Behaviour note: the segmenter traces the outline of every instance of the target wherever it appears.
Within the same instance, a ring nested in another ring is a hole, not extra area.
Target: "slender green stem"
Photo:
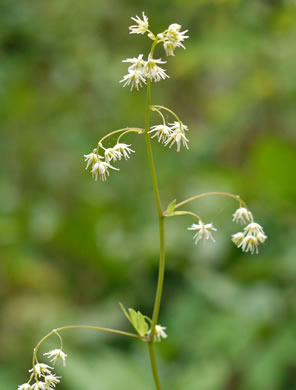
[[[139,132],[137,133],[142,134],[144,131],[144,129],[138,128],[132,128],[126,127],[128,128],[119,129],[111,132],[107,134],[103,137],[102,137],[98,143],[99,146],[101,147],[102,142],[111,136],[118,133],[123,132],[130,131]]]
[[[121,335],[135,338],[142,339],[142,337],[138,335],[131,333],[118,330],[101,327],[92,326],[84,325],[71,325],[67,326],[61,327],[55,329],[50,332],[40,340],[34,349],[33,358],[33,369],[35,365],[35,362],[37,362],[37,354],[38,350],[43,342],[48,339],[51,335],[56,334],[60,336],[58,332],[71,329],[87,329],[106,332]]]
[[[165,268],[165,244],[164,221],[158,185],[156,172],[154,164],[151,142],[148,132],[149,132],[150,122],[151,89],[151,80],[147,80],[147,93],[146,108],[145,131],[145,135],[148,158],[152,181],[156,205],[158,214],[159,222],[160,246],[160,254],[159,269],[158,280],[155,299],[153,312],[149,345],[150,360],[155,384],[157,390],[161,390],[161,387],[157,370],[157,367],[154,349],[154,343],[155,327],[157,323],[162,294]],[[150,54],[152,58],[153,56],[154,49],[157,44],[157,40],[155,40],[152,46]]]
[[[151,365],[154,380],[155,384],[157,390],[161,390],[160,380],[159,379],[156,360],[155,354],[154,343],[150,342],[152,343],[148,343],[149,352]]]
[[[161,111],[155,108],[153,111],[157,112],[161,117],[163,122],[164,127],[166,124],[166,122],[164,116],[161,112]]]
[[[136,132],[138,134],[142,134],[144,133],[144,129],[140,132],[139,133],[139,129],[131,129],[127,130],[120,134],[118,138],[117,139],[117,143],[119,143],[120,139],[125,135],[131,132]]]
[[[162,213],[162,209],[159,191],[157,180],[156,172],[153,158],[151,142],[148,132],[149,131],[150,113],[151,90],[151,80],[147,80],[147,105],[146,109],[145,132],[145,136],[147,148],[148,158],[149,162],[149,166],[151,174],[154,193],[159,218],[161,219],[163,217]]]
[[[248,209],[245,202],[238,196],[240,195],[235,195],[231,193],[223,192],[209,192],[201,194],[189,198],[177,204],[176,203],[175,209],[185,205],[186,204],[194,200],[196,200],[205,197],[216,195],[220,195],[230,197],[236,200],[237,201],[247,209]],[[166,212],[164,212],[164,215],[166,215]]]
[[[201,217],[195,213],[188,211],[176,211],[169,215],[166,215],[166,211],[164,214],[165,217],[170,217],[186,215],[190,215],[196,218],[201,221],[202,221]]]
[[[153,105],[149,108],[153,111],[155,108],[155,111],[160,111],[157,109],[165,110],[172,114],[177,120],[178,122],[182,123],[182,122],[176,114],[170,109],[164,106],[157,105]]]

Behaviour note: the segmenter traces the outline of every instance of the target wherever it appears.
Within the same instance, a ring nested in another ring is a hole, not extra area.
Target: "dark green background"
[[[167,269],[160,323],[166,326],[169,337],[157,347],[162,383],[169,390],[296,390],[296,239],[295,132],[296,110],[296,0],[290,0],[161,0],[148,1],[90,0],[2,0],[0,4],[0,115],[1,119],[0,220],[0,389],[13,389],[27,380],[33,346],[47,331],[62,325],[80,323],[132,330],[118,307],[120,301],[151,316],[157,276],[158,246],[157,220],[143,137],[126,137],[136,151],[130,160],[118,163],[121,172],[112,172],[106,183],[95,182],[84,168],[83,155],[92,151],[101,136],[122,126],[144,126],[145,90],[130,92],[119,83],[128,68],[122,59],[148,53],[151,41],[145,37],[128,34],[129,18],[145,11],[156,34],[175,22],[189,30],[190,39],[185,42],[187,50],[178,49],[165,66],[171,78],[153,85],[152,98],[154,104],[162,104],[174,109],[189,128],[190,150],[178,153],[152,141],[164,208],[174,197],[179,201],[200,192],[221,190],[241,194],[269,237],[257,256],[243,253],[231,243],[230,236],[239,230],[230,220],[237,204],[228,198],[201,200],[192,204],[192,209],[217,228],[216,243],[202,242],[195,246],[192,232],[185,230],[193,221],[188,217],[167,220]],[[64,332],[65,351],[68,355],[68,367],[57,367],[63,377],[60,390],[153,389],[146,345],[135,341],[89,331]],[[53,337],[40,352],[58,347],[58,339]],[[156,49],[156,56],[165,59],[162,47]],[[159,124],[158,116],[153,114],[153,124]]]

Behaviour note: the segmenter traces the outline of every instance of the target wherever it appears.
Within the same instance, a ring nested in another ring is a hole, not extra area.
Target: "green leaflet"
[[[143,337],[146,335],[149,329],[147,322],[148,317],[143,315],[140,311],[135,311],[134,309],[130,308],[129,307],[128,311],[126,310],[122,303],[119,303],[122,310],[125,315],[140,336]]]

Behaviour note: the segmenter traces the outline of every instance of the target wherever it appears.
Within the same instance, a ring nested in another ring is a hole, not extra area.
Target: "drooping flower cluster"
[[[109,148],[105,149],[100,144],[99,146],[104,149],[104,153],[104,157],[99,155],[96,148],[91,154],[84,155],[85,160],[87,164],[86,169],[90,166],[92,166],[91,172],[96,181],[99,177],[99,179],[105,182],[109,173],[108,168],[119,171],[119,169],[112,166],[109,162],[120,160],[122,159],[122,156],[125,160],[129,159],[131,153],[135,152],[129,147],[131,146],[124,143],[117,143],[113,148]]]
[[[155,133],[151,138],[157,137],[158,141],[162,143],[165,146],[169,145],[170,149],[175,143],[177,147],[177,152],[179,152],[182,144],[185,148],[189,149],[188,144],[189,140],[186,138],[185,131],[188,131],[188,127],[181,122],[177,121],[168,125],[164,124],[160,125],[152,126],[149,133]]]
[[[29,370],[31,376],[28,382],[18,386],[18,390],[53,390],[60,381],[61,377],[57,376],[52,372],[53,368],[44,363],[36,363],[33,368]],[[56,349],[44,354],[51,358],[52,363],[55,364],[58,360],[62,359],[64,366],[66,363],[66,359],[67,355],[60,349]],[[35,383],[31,384],[34,379]]]
[[[244,231],[232,235],[232,240],[237,246],[237,247],[242,249],[242,251],[246,252],[250,251],[252,255],[254,253],[258,254],[258,245],[265,242],[267,238],[262,228],[259,224],[254,222],[253,219],[252,213],[245,208],[241,206],[233,215],[233,221],[242,223],[243,224],[250,222],[244,229]]]

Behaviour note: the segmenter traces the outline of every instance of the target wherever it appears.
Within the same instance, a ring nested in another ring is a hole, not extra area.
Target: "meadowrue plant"
[[[140,340],[148,345],[152,372],[156,389],[160,390],[161,386],[156,361],[154,343],[167,338],[166,327],[158,323],[159,313],[162,296],[165,268],[165,230],[164,221],[169,218],[179,216],[187,216],[191,218],[191,225],[187,229],[193,231],[193,238],[196,245],[202,240],[215,241],[216,229],[211,222],[205,221],[201,216],[182,208],[193,201],[210,196],[225,196],[233,199],[238,203],[238,207],[233,214],[233,222],[246,225],[242,230],[232,235],[232,242],[244,252],[258,253],[258,248],[267,238],[261,226],[254,221],[253,215],[240,196],[225,192],[210,192],[195,195],[178,203],[174,199],[163,211],[152,151],[151,138],[155,138],[164,146],[175,147],[178,153],[182,148],[189,149],[188,128],[174,111],[164,106],[151,104],[151,84],[169,78],[163,66],[166,62],[159,58],[154,58],[155,46],[162,45],[166,56],[174,56],[177,48],[184,48],[183,41],[188,38],[187,31],[181,31],[181,26],[175,23],[170,25],[166,30],[156,35],[150,30],[148,17],[143,12],[141,17],[131,18],[136,23],[129,27],[130,34],[146,35],[152,42],[152,47],[148,55],[140,54],[136,57],[126,59],[122,62],[129,64],[127,73],[121,81],[124,86],[129,86],[131,90],[147,87],[145,128],[132,127],[115,130],[102,137],[93,151],[85,155],[86,169],[90,168],[92,174],[95,180],[105,181],[110,174],[110,170],[119,171],[115,166],[116,162],[122,159],[128,160],[135,153],[131,144],[126,142],[126,137],[132,135],[141,135],[145,139],[149,164],[158,216],[160,245],[159,272],[153,311],[151,318],[131,308],[127,309],[120,303],[122,311],[134,329],[133,333],[114,329],[84,325],[74,325],[64,326],[53,330],[40,340],[34,349],[32,367],[29,371],[29,378],[27,382],[19,386],[17,390],[53,390],[58,384],[61,378],[54,373],[54,368],[38,360],[38,352],[43,342],[53,335],[59,336],[60,347],[44,354],[54,366],[59,360],[65,366],[67,355],[64,350],[60,332],[73,329],[86,329],[107,332]],[[156,113],[160,119],[160,124],[150,127],[150,113]],[[105,148],[104,142],[116,134],[117,139],[113,147]],[[168,114],[173,119],[170,123],[166,121],[164,113]]]

